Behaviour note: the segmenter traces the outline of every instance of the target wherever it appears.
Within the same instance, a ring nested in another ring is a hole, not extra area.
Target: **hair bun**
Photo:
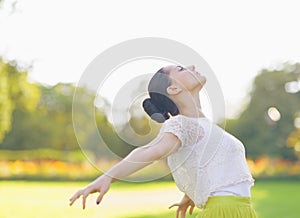
[[[142,105],[145,111],[151,118],[152,119],[160,123],[162,123],[169,118],[168,114],[165,112],[160,110],[153,102],[150,98],[148,98],[144,100]]]

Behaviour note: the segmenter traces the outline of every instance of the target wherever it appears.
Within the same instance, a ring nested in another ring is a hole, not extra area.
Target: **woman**
[[[107,172],[96,179],[86,187],[78,191],[70,200],[70,206],[81,196],[84,210],[87,196],[92,193],[99,192],[96,204],[99,204],[113,182],[123,178],[139,170],[155,161],[166,157],[174,179],[178,187],[185,195],[180,202],[169,207],[177,206],[176,217],[185,217],[187,209],[191,215],[195,206],[203,209],[198,217],[227,218],[252,218],[256,217],[250,201],[250,189],[254,181],[247,166],[244,147],[240,141],[207,119],[201,109],[199,93],[206,82],[206,78],[195,70],[194,65],[187,68],[172,65],[160,69],[150,80],[148,88],[150,98],[144,100],[143,105],[145,111],[152,119],[163,124],[157,138],[147,145],[135,149],[125,158]]]

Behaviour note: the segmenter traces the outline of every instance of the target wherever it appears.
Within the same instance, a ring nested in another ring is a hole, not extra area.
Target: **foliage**
[[[55,160],[48,159],[50,160],[34,161],[35,160],[24,161],[20,160],[10,161],[0,161],[1,171],[1,179],[19,179],[42,180],[81,180],[85,179],[85,180],[94,178],[98,176],[99,172],[87,162],[80,162],[74,163]]]
[[[100,175],[107,169],[116,164],[116,161],[104,159],[102,159],[94,163],[89,162],[85,159],[83,160],[77,156],[75,156],[75,160],[77,157],[77,161],[69,161],[75,155],[79,155],[75,153],[67,154],[65,155],[68,156],[67,161],[57,160],[48,158],[44,159],[39,159],[33,160],[27,156],[29,154],[25,152],[21,159],[17,159],[11,154],[9,154],[11,160],[4,159],[0,159],[0,179],[13,180],[19,179],[34,180],[90,180]],[[146,168],[138,173],[133,175],[128,178],[130,180],[134,179],[135,180],[142,181],[153,180],[153,178],[158,178],[161,180],[170,180],[171,178],[169,174],[161,178],[160,177],[163,173],[168,172],[166,164],[163,162],[158,163],[160,164],[156,164],[156,168]],[[21,154],[20,150],[17,154]]]
[[[40,149],[24,150],[1,150],[0,155],[0,160],[3,161],[31,161],[40,162],[46,160],[50,160],[66,162],[75,163],[81,163],[86,161],[86,157],[82,152],[81,150],[65,151],[50,149],[42,149],[38,148]]]
[[[36,86],[32,84],[27,81],[27,72],[21,71],[15,63],[5,63],[0,57],[0,143],[2,142],[5,135],[11,128],[12,117],[13,111],[17,108],[24,111],[33,111],[40,96],[39,91]]]
[[[85,111],[94,101],[93,95],[84,89],[77,88],[71,84],[64,84],[60,83],[52,87],[48,87],[40,85],[36,85],[40,91],[41,96],[34,111],[25,111],[18,107],[14,111],[13,116],[12,129],[6,136],[1,146],[2,149],[21,150],[29,149],[30,150],[42,148],[54,149],[64,151],[77,150],[81,148],[84,150],[93,151],[96,155],[99,151],[99,148],[104,147],[103,145],[95,144],[94,136],[98,133],[87,124],[83,132],[79,146],[74,132],[72,120],[73,119],[72,114],[73,96],[76,89],[84,95],[77,104],[77,109],[78,109],[84,112],[78,114],[76,122],[85,123],[87,122],[85,118]],[[114,136],[112,138],[112,128],[106,118],[106,115],[101,111],[97,109],[96,121],[101,127],[102,134],[104,134],[104,138],[112,140],[111,144],[116,141]]]
[[[50,179],[69,180],[75,179],[84,180],[96,177],[104,171],[116,164],[117,160],[111,160],[103,158],[97,160],[93,159],[89,163],[87,157],[93,157],[93,153],[85,153],[85,155],[80,151],[72,151],[62,152],[57,150],[41,149],[29,150],[19,151],[5,150],[0,152],[0,179],[18,179],[22,178],[31,180],[35,179],[46,180]],[[271,179],[300,179],[300,161],[295,162],[279,159],[272,159],[266,156],[265,157],[261,157],[254,161],[252,160],[248,160],[248,165],[255,179]],[[131,178],[142,180],[147,180],[153,178],[157,178],[161,180],[170,180],[171,176],[167,175],[160,179],[160,177],[168,172],[168,168],[165,162],[163,161],[155,164],[155,167],[149,167],[131,176]]]
[[[286,141],[292,132],[296,130],[294,123],[296,118],[300,117],[299,113],[300,103],[300,64],[285,64],[283,68],[279,70],[263,70],[255,79],[252,91],[250,94],[250,102],[237,120],[227,120],[227,130],[231,132],[243,141],[247,149],[247,155],[252,158],[257,158],[262,155],[269,155],[274,157],[278,157],[295,160],[297,157],[297,150],[292,148],[297,144],[286,146]],[[295,90],[295,85],[298,86]]]
[[[51,87],[48,87],[36,84],[41,94],[40,98],[35,109],[31,111],[16,107],[15,111],[13,114],[12,129],[6,136],[4,140],[1,144],[1,149],[21,150],[28,149],[30,150],[42,148],[49,148],[64,151],[76,150],[80,148],[86,152],[91,160],[98,159],[102,157],[113,158],[111,154],[113,153],[119,157],[124,157],[136,146],[131,143],[138,139],[126,131],[132,126],[119,126],[117,133],[115,128],[108,120],[105,112],[109,106],[106,100],[101,98],[102,104],[100,109],[94,106],[94,95],[84,88],[80,88],[70,84],[63,84],[61,83]],[[86,110],[92,106],[95,111],[95,122],[98,129],[94,129],[90,122],[86,117]],[[80,113],[76,113],[76,117],[72,116],[73,97],[76,89],[80,94],[80,98],[76,98],[76,109]],[[75,136],[72,120],[76,118],[76,124],[79,124],[83,130]],[[142,117],[143,122],[132,122],[133,126],[139,124],[139,128],[143,128],[149,122]],[[154,134],[145,136],[148,141],[154,137]],[[121,136],[125,136],[129,140],[125,140]],[[77,139],[79,139],[80,144],[78,145]]]
[[[130,113],[130,118],[126,123],[118,124],[112,124],[109,119],[111,107],[106,100],[98,96],[98,104],[95,104],[95,95],[86,89],[69,84],[60,83],[54,86],[47,86],[29,83],[27,79],[27,73],[22,71],[14,63],[6,63],[2,61],[0,67],[0,100],[0,139],[6,131],[6,135],[0,146],[0,157],[6,168],[18,161],[19,166],[37,163],[41,164],[55,161],[72,164],[75,160],[83,163],[87,159],[95,165],[104,160],[110,162],[118,160],[125,156],[134,148],[150,142],[159,133],[160,125],[149,119],[144,113],[140,113],[141,102],[135,101],[131,108],[125,108],[124,113]],[[300,110],[299,92],[300,88],[300,69],[299,64],[287,64],[280,70],[263,70],[255,79],[249,103],[238,119],[227,121],[227,129],[243,141],[246,147],[249,164],[255,176],[260,177],[294,177],[299,178],[299,169],[297,159],[300,154]],[[92,126],[86,112],[91,106],[94,112],[93,117],[95,122]],[[74,118],[83,129],[75,136],[73,123]],[[23,170],[23,176],[31,178],[27,171]],[[74,103],[74,95],[75,91],[80,94]],[[74,104],[78,113],[73,117]],[[86,156],[82,157],[74,155],[82,152]],[[10,176],[19,174],[8,172]],[[279,113],[274,118],[274,111]],[[41,173],[41,179],[45,174]]]
[[[296,179],[300,179],[300,162],[299,160],[294,162],[289,160],[285,160],[277,158],[271,158],[267,156],[261,156],[254,161],[249,159],[247,162],[251,172],[254,177],[257,178],[261,179],[265,178],[270,179],[270,178],[283,179],[292,178]]]
[[[40,86],[38,87],[41,93],[41,97],[34,111],[25,111],[18,107],[16,109],[13,115],[12,130],[7,135],[1,146],[2,148],[9,149],[16,149],[14,150],[22,149],[49,148],[65,150],[76,149],[78,148],[72,125],[72,89],[76,89],[74,87],[62,84],[59,84],[51,88]]]

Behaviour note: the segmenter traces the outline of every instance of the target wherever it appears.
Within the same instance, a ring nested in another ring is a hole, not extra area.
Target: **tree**
[[[231,132],[239,137],[245,144],[249,157],[256,158],[262,155],[268,155],[278,157],[294,159],[296,158],[295,151],[289,143],[288,147],[286,143],[290,134],[295,130],[294,122],[298,115],[299,117],[300,101],[300,64],[291,64],[285,63],[281,70],[269,70],[265,69],[255,78],[252,90],[249,103],[238,119],[227,121],[227,129]]]
[[[58,150],[70,150],[79,149],[76,137],[74,133],[72,122],[72,113],[73,95],[76,88],[74,85],[60,83],[56,85],[47,87],[41,85],[37,85],[40,91],[41,96],[34,111],[25,111],[18,107],[16,109],[13,115],[13,120],[12,130],[7,135],[1,146],[2,148],[20,150],[42,148],[50,148]],[[87,93],[80,103],[80,104],[84,111],[87,103],[92,101],[92,97]],[[85,129],[85,138],[88,138],[92,134],[89,129]],[[84,122],[84,117],[76,117]]]
[[[0,143],[2,142],[6,133],[11,129],[12,115],[15,108],[26,111],[33,111],[36,107],[37,101],[39,100],[40,94],[38,88],[33,84],[29,83],[27,79],[27,75],[28,75],[26,71],[20,71],[16,63],[13,62],[9,63],[5,63],[0,57]]]

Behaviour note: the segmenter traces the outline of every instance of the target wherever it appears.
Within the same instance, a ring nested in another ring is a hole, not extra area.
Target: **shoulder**
[[[177,116],[173,116],[169,118],[169,119],[164,122],[162,127],[167,127],[178,126],[182,126],[183,117],[180,115],[175,115]]]
[[[162,132],[168,132],[172,133],[178,137],[182,143],[183,145],[192,144],[199,140],[199,138],[202,138],[204,133],[204,129],[202,121],[200,121],[200,119],[195,118],[191,118],[180,115],[176,115],[166,120],[162,127]]]
[[[196,118],[188,117],[181,115],[177,115],[170,118],[164,122],[163,127],[175,127],[183,129],[181,130],[192,131],[196,131],[197,129],[199,130],[205,128],[206,125],[204,120],[208,120],[205,118]]]

